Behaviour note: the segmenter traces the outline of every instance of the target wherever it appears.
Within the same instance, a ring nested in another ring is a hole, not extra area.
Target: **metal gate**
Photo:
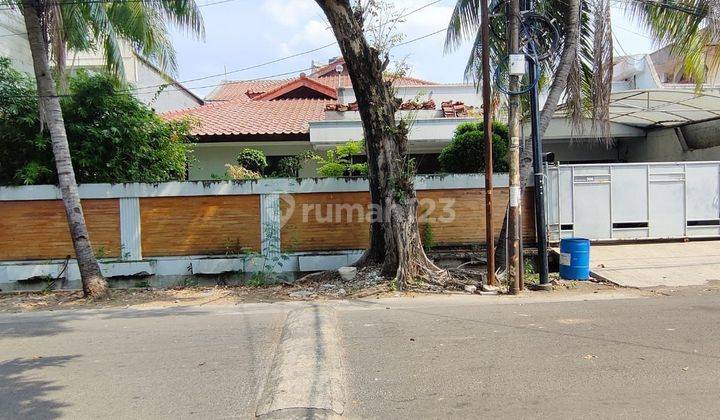
[[[638,163],[571,165],[552,165],[546,167],[546,204],[549,241],[554,243],[565,237],[583,237],[593,240],[620,240],[698,237],[720,237],[720,162],[683,162],[679,163]]]

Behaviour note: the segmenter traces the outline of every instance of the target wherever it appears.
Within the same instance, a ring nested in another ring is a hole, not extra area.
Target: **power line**
[[[613,31],[612,35],[614,39],[615,43],[623,55],[623,56],[620,58],[626,62],[631,61],[638,63],[636,62],[641,62],[645,59],[641,58],[637,58],[630,54],[624,49],[615,33]]]
[[[241,68],[214,74],[175,82],[181,84],[189,83],[219,77],[223,77],[229,74],[234,74],[262,67],[284,61],[294,58],[312,53],[337,45],[337,41],[308,50],[282,57],[257,64]],[[435,0],[430,2],[401,15],[394,19],[396,21],[411,15],[417,12],[440,2],[444,0]],[[401,46],[438,34],[446,29],[442,29],[432,33],[397,44],[396,46]],[[167,83],[147,86],[138,89],[149,89],[158,88],[170,85]],[[197,89],[202,87],[193,87]],[[217,83],[215,86],[221,85]]]
[[[434,35],[436,35],[447,30],[447,28],[443,28],[434,32],[406,41],[396,44],[395,47],[400,46],[406,45],[410,43],[418,41],[423,39],[428,38]]]
[[[169,83],[118,90],[113,94],[150,94],[160,89],[152,90],[152,89],[169,87],[162,91],[175,91],[186,90],[184,87],[176,86],[184,82],[177,82],[173,83]],[[279,77],[297,74],[301,72],[312,70],[312,68],[304,68],[257,78],[252,80],[262,80],[273,79]],[[395,46],[396,47],[416,42],[438,34],[447,29],[443,28],[435,31],[406,41]],[[220,86],[226,83],[224,82],[192,87],[195,89],[200,89]],[[26,97],[39,98],[39,95],[18,95],[17,97]],[[71,94],[58,94],[50,97],[66,97],[71,96]],[[204,78],[191,79],[194,81],[203,80],[209,78],[207,76]],[[275,63],[281,59],[276,59]],[[151,89],[148,91],[143,91],[147,89]],[[258,67],[258,64],[253,67]]]
[[[647,39],[653,40],[653,37],[646,34],[643,34],[622,26],[617,24],[613,23],[613,26],[627,32],[643,37]]]
[[[328,48],[337,44],[337,41],[308,50],[282,57],[257,64],[233,70],[185,80],[175,82],[179,84],[183,84],[225,76],[262,67],[319,51]],[[402,14],[393,20],[397,21],[405,18],[426,8],[441,2],[442,0],[435,0]],[[418,39],[410,40],[397,44],[396,46],[405,45],[418,40],[424,38],[434,35],[445,29],[426,35]],[[148,89],[159,88],[170,85],[167,83],[147,86],[135,89]],[[236,0],[220,0],[216,2],[207,4],[207,6]],[[90,0],[93,1],[100,1],[98,0]]]
[[[179,85],[224,76],[258,68],[322,50],[323,49],[336,45],[337,41],[325,45],[308,50],[275,59],[249,66],[229,71],[185,80],[140,87],[119,91],[116,93],[131,93],[144,94],[151,93],[158,88],[163,88],[175,85]],[[444,0],[434,0],[399,16],[393,20],[396,21],[411,15],[417,12],[438,3]],[[399,43],[395,47],[406,45],[427,38],[445,31],[445,28]],[[310,70],[312,69],[301,69],[295,71],[254,79],[255,80],[261,80],[288,75]],[[224,82],[208,85],[192,87],[196,89],[211,87],[221,86]],[[236,1],[234,0],[219,0],[218,2],[210,3],[206,5],[217,4],[223,2]],[[177,86],[173,91],[185,90],[184,88]],[[108,0],[87,0],[97,2],[106,1]],[[144,1],[142,0],[123,0],[126,1]],[[140,92],[140,91],[149,90],[146,92]],[[66,95],[57,95],[60,96],[68,96]]]
[[[443,28],[436,31],[405,41],[394,46],[393,48],[416,42],[438,34],[445,31],[447,28]],[[253,80],[264,80],[289,75],[312,70],[312,68],[305,68],[280,74],[252,79]],[[175,83],[166,83],[164,84],[148,86],[131,89],[134,91],[149,89],[160,88],[166,86],[175,85]],[[223,82],[200,86],[193,86],[193,89],[200,89],[220,86],[226,83],[224,82]],[[210,78],[210,76],[205,76],[207,77],[193,79],[185,81],[177,82],[177,84],[182,84],[194,81],[203,80]],[[265,64],[264,63],[259,65],[251,66],[253,68],[259,67]],[[183,90],[180,88],[178,89],[173,89],[173,91]],[[283,59],[278,59],[273,62],[281,61]],[[135,92],[138,93],[151,93],[149,92]],[[320,49],[325,48],[326,46],[317,48]],[[334,45],[335,43],[327,45]],[[240,68],[236,72],[241,70]]]
[[[93,4],[116,3],[159,3],[164,0],[67,0],[69,1],[47,2],[43,4],[48,5],[62,5],[85,4]],[[237,1],[238,0],[220,0],[212,2],[198,5],[198,8],[200,8]],[[4,8],[0,8],[0,12],[1,11],[17,10],[13,7],[6,7]],[[25,33],[21,34],[25,36]]]

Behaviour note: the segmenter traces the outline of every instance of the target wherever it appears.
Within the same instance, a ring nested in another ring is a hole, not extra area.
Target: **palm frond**
[[[465,81],[474,83],[479,90],[480,86],[479,82],[482,69],[482,52],[483,46],[481,40],[481,32],[479,27],[475,32],[475,36],[468,60],[464,72],[464,77]],[[492,74],[494,68],[504,56],[506,49],[506,44],[503,40],[499,40],[491,35],[490,44],[490,70]]]
[[[194,0],[172,0],[167,1],[152,2],[148,5],[157,7],[162,13],[163,20],[190,34],[204,40],[205,34],[204,23],[200,9]]]
[[[670,55],[680,60],[681,64],[677,71],[694,80],[699,89],[706,79],[706,53],[708,48],[713,49],[720,33],[720,5],[717,0],[677,0],[670,4],[649,2],[637,0],[628,3],[625,10],[633,17],[639,21],[642,26],[652,34],[655,44],[659,46],[668,46]],[[719,64],[716,59],[711,65],[717,66]]]
[[[41,1],[41,18],[57,73],[62,81],[64,77],[67,52],[96,51],[104,54],[107,70],[123,78],[125,73],[122,54],[123,43],[127,43],[139,54],[168,73],[177,73],[177,58],[169,35],[169,24],[204,39],[204,23],[198,6],[194,0],[159,0],[132,2],[128,1],[108,2],[59,2]],[[6,4],[16,7],[20,0],[0,0],[0,4]]]
[[[448,25],[445,43],[445,52],[452,51],[459,47],[464,41],[475,39],[480,25],[480,1],[489,1],[487,0],[458,0],[455,6]],[[476,39],[475,45],[479,44]]]
[[[175,54],[163,16],[163,12],[145,2],[119,2],[113,4],[107,9],[109,18],[119,37],[129,42],[138,53],[164,70],[175,74],[177,66]]]
[[[610,132],[609,107],[612,82],[613,60],[613,44],[610,20],[610,0],[594,0],[593,5],[593,67],[591,96],[592,106],[592,120],[593,128],[599,127],[602,139],[606,141],[611,141]]]

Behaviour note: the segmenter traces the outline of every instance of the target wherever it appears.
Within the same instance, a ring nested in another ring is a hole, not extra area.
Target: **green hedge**
[[[485,168],[484,124],[480,122],[469,122],[458,125],[452,140],[441,152],[438,158],[443,171],[450,173],[474,173],[483,172]],[[495,121],[493,125],[493,172],[508,172],[508,130],[505,124]]]

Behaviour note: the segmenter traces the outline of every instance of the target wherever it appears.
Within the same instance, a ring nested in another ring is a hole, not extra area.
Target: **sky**
[[[312,60],[325,62],[340,53],[336,45],[269,65],[243,71],[236,70],[321,47],[336,41],[321,10],[314,0],[196,0],[201,7],[205,24],[205,40],[199,40],[183,32],[173,31],[172,38],[178,55],[178,71],[175,76],[180,82],[212,75],[216,76],[184,84],[202,97],[224,80],[242,80],[269,77],[286,73],[285,77],[295,76],[310,66]],[[410,66],[410,76],[438,82],[455,83],[463,82],[463,74],[470,47],[469,42],[454,51],[444,51],[444,32],[395,48],[392,52],[395,60],[404,59]],[[397,26],[407,42],[447,27],[455,0],[441,0],[410,15]],[[654,50],[653,44],[641,26],[626,16],[618,2],[613,2],[612,15],[616,55],[647,53]],[[433,1],[432,0],[395,0],[397,10],[410,12]]]

